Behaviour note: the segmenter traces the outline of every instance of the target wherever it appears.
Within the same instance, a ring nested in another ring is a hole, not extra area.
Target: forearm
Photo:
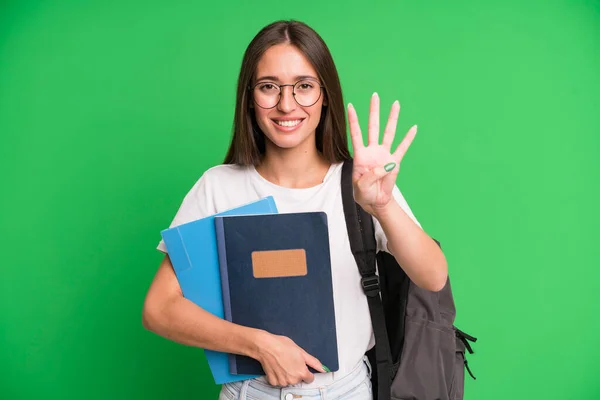
[[[439,247],[406,213],[397,202],[392,199],[385,207],[373,211],[373,215],[379,222],[388,240],[388,249],[412,281],[418,286],[429,290],[438,291],[442,289],[446,283],[447,277],[447,263],[444,255]]]
[[[145,306],[143,316],[143,323],[146,329],[175,342],[185,345],[234,354],[240,354],[256,358],[259,350],[257,344],[264,332],[254,329],[238,325],[217,317],[194,304],[184,297],[173,297],[159,304],[155,303],[150,303]]]
[[[266,332],[234,324],[210,313],[183,296],[182,292],[169,257],[165,255],[149,289],[144,302],[142,313],[142,323],[145,328],[165,338],[181,344],[222,352],[245,355],[256,358],[261,341],[267,334]]]

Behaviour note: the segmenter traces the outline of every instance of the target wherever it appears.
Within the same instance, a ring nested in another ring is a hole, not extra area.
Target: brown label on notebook
[[[306,253],[304,249],[291,249],[289,250],[280,250],[256,251],[252,252],[252,260],[253,274],[255,278],[268,278],[285,277],[302,276],[307,275]]]

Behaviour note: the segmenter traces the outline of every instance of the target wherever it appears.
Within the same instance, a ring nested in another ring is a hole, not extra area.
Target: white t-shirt
[[[272,195],[280,213],[295,212],[324,211],[327,215],[330,240],[334,303],[338,344],[339,370],[335,372],[315,374],[315,380],[310,384],[302,383],[296,386],[309,388],[329,384],[351,372],[356,365],[361,362],[366,351],[375,344],[367,300],[361,285],[361,277],[350,247],[343,209],[340,184],[341,180],[342,163],[332,164],[321,184],[308,188],[287,188],[279,186],[264,179],[253,166],[219,165],[211,168],[205,172],[186,195],[170,226],[175,226],[195,220],[254,201],[266,196]],[[387,250],[387,240],[379,223],[374,219],[375,229],[378,249]],[[411,218],[419,225],[397,186],[393,190],[394,198]],[[162,239],[157,248],[163,252],[167,251]]]

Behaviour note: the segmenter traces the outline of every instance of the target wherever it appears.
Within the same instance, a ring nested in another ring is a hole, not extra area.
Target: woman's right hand
[[[309,354],[300,347],[292,340],[286,336],[274,335],[264,331],[257,344],[258,348],[257,359],[261,364],[266,374],[267,381],[273,386],[282,386],[294,385],[303,382],[310,383],[314,380],[314,376],[307,367],[309,366],[318,371],[325,372],[321,363],[318,359]]]

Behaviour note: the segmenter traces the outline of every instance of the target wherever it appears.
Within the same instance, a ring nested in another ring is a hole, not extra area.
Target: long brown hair
[[[265,151],[265,138],[256,121],[254,113],[250,111],[249,103],[252,99],[248,89],[260,59],[267,49],[274,45],[286,43],[295,46],[313,65],[324,88],[324,93],[327,98],[327,106],[323,106],[320,121],[316,129],[316,147],[330,163],[343,161],[350,158],[346,130],[346,124],[342,91],[336,67],[328,47],[318,33],[304,23],[297,21],[275,21],[262,29],[252,40],[245,51],[237,84],[237,96],[232,139],[224,163],[244,165],[258,165]]]

